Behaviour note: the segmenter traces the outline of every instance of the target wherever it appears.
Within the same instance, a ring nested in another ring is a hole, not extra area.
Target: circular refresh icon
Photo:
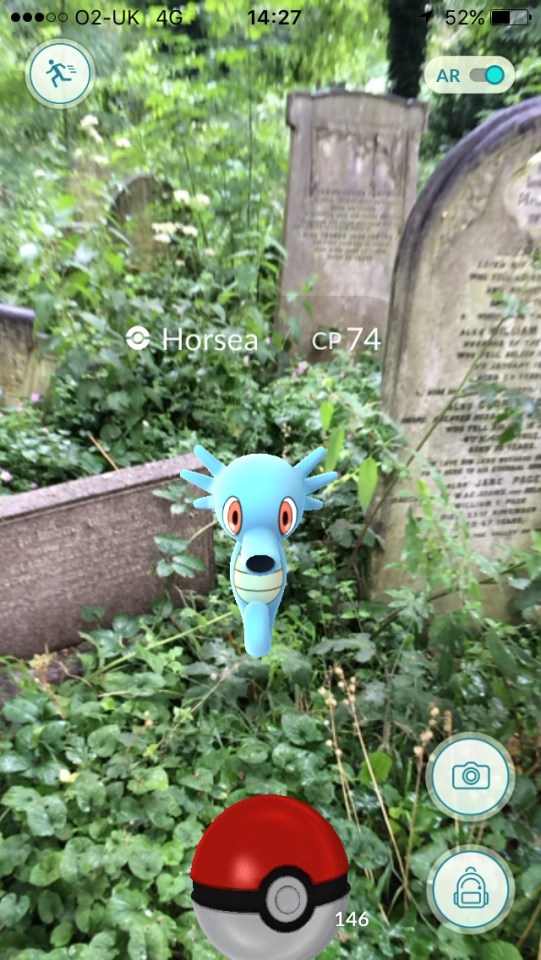
[[[54,109],[73,107],[82,102],[91,91],[95,80],[95,68],[92,56],[87,49],[74,40],[63,38],[52,41],[46,41],[34,49],[27,61],[25,69],[25,79],[30,92],[38,102]]]

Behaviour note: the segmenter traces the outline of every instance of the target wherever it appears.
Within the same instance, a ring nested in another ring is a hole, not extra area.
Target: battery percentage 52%
[[[445,22],[449,25],[467,25],[471,26],[477,23],[480,25],[484,24],[485,20],[481,12],[473,10],[459,10],[449,9],[445,11]]]

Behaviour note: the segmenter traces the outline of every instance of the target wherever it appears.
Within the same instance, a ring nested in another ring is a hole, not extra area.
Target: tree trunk
[[[427,25],[424,18],[418,15],[420,8],[410,0],[386,0],[389,28],[387,49],[389,61],[389,91],[405,98],[416,98],[419,92],[421,73],[425,55],[427,36]]]

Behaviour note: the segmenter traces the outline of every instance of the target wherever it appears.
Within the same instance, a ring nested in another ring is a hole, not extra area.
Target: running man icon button
[[[506,861],[492,850],[478,845],[460,846],[442,855],[430,869],[427,881],[427,896],[432,911],[442,924],[457,932],[477,934],[495,927],[504,919],[513,904],[515,889],[512,873]]]
[[[29,91],[41,104],[56,109],[72,107],[82,102],[91,91],[95,80],[95,68],[92,56],[88,50],[76,41],[69,39],[61,38],[53,41],[46,41],[33,50],[26,64],[25,77]]]
[[[431,799],[437,807],[449,816],[468,822],[474,822],[490,818],[502,809],[509,800],[515,786],[515,769],[509,753],[497,740],[485,734],[467,732],[450,737],[441,743],[430,756],[426,772],[426,783]]]

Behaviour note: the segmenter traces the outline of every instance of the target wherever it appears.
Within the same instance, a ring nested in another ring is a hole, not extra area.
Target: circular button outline
[[[472,732],[466,732],[451,736],[438,745],[429,758],[426,769],[425,780],[428,791],[433,803],[445,814],[463,822],[480,822],[489,819],[498,813],[509,801],[515,788],[516,774],[513,762],[509,753],[501,743],[489,735]],[[453,744],[462,740],[471,740],[485,743],[497,750],[507,766],[507,783],[504,791],[496,802],[486,809],[478,813],[467,814],[453,809],[441,798],[433,782],[433,772],[442,754]]]
[[[298,920],[305,912],[308,902],[308,896],[305,885],[298,878],[286,874],[275,879],[270,885],[267,890],[265,900],[267,908],[273,919],[283,922],[288,923]],[[279,894],[289,888],[294,890],[297,895],[298,899],[296,907],[290,911],[284,911],[280,906],[278,900]]]
[[[25,69],[25,80],[29,91],[36,100],[43,105],[53,109],[67,109],[79,105],[91,93],[96,77],[96,72],[93,57],[86,47],[70,38],[59,37],[52,40],[45,41],[33,49],[26,62]],[[43,50],[57,46],[58,45],[68,46],[78,51],[87,63],[89,71],[88,79],[83,91],[71,100],[60,103],[49,100],[40,93],[34,85],[31,75],[32,68],[37,57]]]
[[[503,921],[510,911],[514,902],[516,890],[514,878],[508,863],[496,852],[481,845],[472,844],[458,846],[440,855],[429,871],[426,884],[427,897],[430,908],[440,923],[455,932],[474,935],[488,931],[499,925]],[[473,853],[480,854],[498,864],[505,877],[507,885],[507,897],[504,905],[496,916],[486,923],[475,926],[461,925],[449,919],[438,904],[434,891],[434,884],[439,873],[446,863],[458,855],[467,855]]]
[[[501,66],[497,64],[493,64],[486,68],[485,73],[485,81],[492,85],[496,85],[502,83],[505,78],[505,72]],[[496,71],[498,72],[498,79],[492,79],[488,74],[492,74]]]

